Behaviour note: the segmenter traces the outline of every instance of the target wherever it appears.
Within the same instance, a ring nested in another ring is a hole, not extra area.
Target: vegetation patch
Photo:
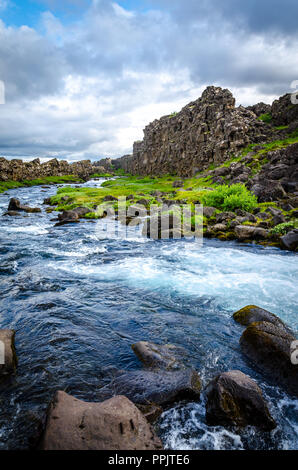
[[[220,186],[214,190],[206,193],[202,196],[202,203],[206,206],[212,206],[225,211],[232,211],[238,209],[249,211],[253,209],[258,205],[256,196],[251,193],[244,185],[240,184],[235,184],[230,186],[226,185]]]
[[[84,181],[77,176],[71,175],[67,175],[65,176],[52,176],[35,179],[31,180],[13,181],[0,181],[0,193],[12,189],[20,187],[29,187],[39,185],[63,184],[68,183],[79,183]]]

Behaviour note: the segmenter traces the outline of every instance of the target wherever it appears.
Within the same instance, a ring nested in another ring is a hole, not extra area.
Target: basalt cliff
[[[115,168],[120,168],[132,174],[149,175],[175,174],[179,176],[191,176],[211,166],[218,166],[236,155],[250,144],[262,143],[281,137],[285,134],[282,129],[276,129],[281,126],[289,126],[287,132],[296,129],[298,125],[298,106],[291,103],[289,94],[274,102],[272,106],[262,103],[246,108],[242,106],[235,107],[235,99],[229,90],[211,86],[205,90],[200,98],[184,107],[181,111],[154,121],[144,128],[144,141],[135,142],[133,148],[133,154],[112,161]],[[262,115],[270,116],[271,123],[261,120]],[[104,161],[103,164],[106,168],[109,162]]]

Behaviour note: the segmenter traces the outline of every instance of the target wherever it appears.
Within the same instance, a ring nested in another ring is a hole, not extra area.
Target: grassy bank
[[[27,187],[39,185],[48,185],[57,184],[74,183],[83,182],[83,180],[76,176],[72,175],[67,175],[65,176],[52,176],[35,179],[31,180],[13,181],[0,181],[0,193],[4,192],[10,189],[21,187]]]

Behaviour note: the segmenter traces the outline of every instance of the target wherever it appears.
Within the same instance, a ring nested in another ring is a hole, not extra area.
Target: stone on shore
[[[250,425],[258,427],[266,431],[270,431],[276,427],[276,423],[270,414],[268,407],[261,390],[254,380],[237,369],[229,372],[224,372],[211,381],[206,390],[207,397],[206,412],[206,418],[208,425],[214,426],[218,425],[223,426],[237,426],[244,427]]]
[[[282,237],[281,240],[282,247],[287,250],[294,251],[296,251],[298,248],[298,229],[293,229],[295,230],[291,231]]]
[[[41,450],[158,450],[162,449],[162,443],[137,407],[124,396],[116,396],[102,403],[90,403],[79,400],[61,391],[58,391],[49,409],[46,428],[41,446]]]
[[[174,369],[180,369],[183,367],[182,363],[178,360],[177,356],[181,354],[181,350],[175,346],[170,344],[164,345],[157,345],[157,344],[145,341],[141,341],[132,345],[132,349],[138,358],[145,366],[149,368],[173,370]]]
[[[166,371],[162,370],[156,371],[148,371],[150,370],[126,372],[114,378],[111,383],[99,390],[97,397],[101,400],[105,400],[117,395],[124,395],[135,404],[142,405],[154,404],[162,407],[182,400],[199,400],[200,397],[201,383],[199,375],[194,371],[189,369],[178,371]]]
[[[0,330],[0,379],[4,376],[9,375],[15,372],[17,365],[17,356],[16,356],[14,340],[15,340],[15,331],[7,329],[2,329],[4,330]]]
[[[278,326],[272,323],[262,321],[250,324],[243,333],[240,339],[240,345],[243,352],[250,360],[278,386],[282,386],[291,394],[298,396],[298,365],[292,364],[291,349],[293,344],[296,340],[295,336],[283,327]]]

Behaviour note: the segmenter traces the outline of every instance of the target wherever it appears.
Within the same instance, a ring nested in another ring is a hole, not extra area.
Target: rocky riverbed
[[[297,448],[297,429],[296,368],[291,379],[291,364],[284,354],[290,355],[289,345],[297,336],[296,287],[297,271],[296,254],[280,249],[230,241],[206,240],[201,247],[188,240],[156,240],[134,236],[134,227],[128,227],[124,236],[113,239],[103,236],[102,227],[108,219],[81,219],[80,223],[54,226],[53,217],[43,202],[44,198],[55,197],[56,188],[17,188],[0,196],[1,207],[4,214],[12,197],[21,201],[21,208],[14,207],[20,216],[1,216],[1,272],[2,280],[0,330],[15,330],[16,363],[13,347],[11,351],[12,365],[1,385],[3,400],[0,406],[0,424],[1,448],[18,449],[39,446],[56,449],[52,436],[58,431],[51,427],[40,442],[45,425],[46,410],[50,402],[64,420],[59,432],[65,435],[65,428],[74,431],[79,422],[81,435],[87,438],[87,446],[96,446],[102,439],[99,432],[94,441],[88,441],[93,420],[81,421],[86,406],[95,406],[94,402],[107,403],[96,411],[98,417],[115,405],[108,402],[113,395],[125,395],[130,400],[116,405],[122,411],[110,424],[125,429],[132,424],[139,431],[140,445],[176,449],[276,449]],[[110,445],[118,446],[124,442],[119,434],[110,437]],[[91,181],[82,185],[96,191],[103,181]],[[280,349],[280,356],[274,356],[274,366],[264,359],[276,351],[276,344]],[[255,408],[256,412],[247,414],[240,410],[244,402]],[[251,307],[232,316],[240,307],[255,304],[267,310]],[[221,393],[230,395],[228,408],[220,398]],[[257,338],[261,338],[258,348],[251,349]],[[262,340],[267,334],[272,343]],[[75,415],[78,421],[66,421]],[[147,427],[146,418],[154,428]],[[6,341],[14,340],[12,335]]]

